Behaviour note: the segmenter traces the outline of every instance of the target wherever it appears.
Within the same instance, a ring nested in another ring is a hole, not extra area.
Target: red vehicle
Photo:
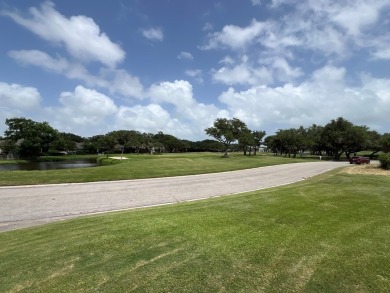
[[[365,157],[357,156],[353,156],[355,157],[349,158],[350,165],[351,164],[368,164],[370,163],[370,159]]]

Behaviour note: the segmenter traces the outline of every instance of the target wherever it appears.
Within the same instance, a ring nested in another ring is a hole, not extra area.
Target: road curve
[[[208,174],[162,178],[103,182],[26,186],[0,187],[0,232],[66,219],[79,216],[111,211],[121,210],[182,202],[256,190],[293,183],[307,178],[345,165],[345,162],[330,162],[320,161],[318,162],[298,163],[272,166],[236,171]]]

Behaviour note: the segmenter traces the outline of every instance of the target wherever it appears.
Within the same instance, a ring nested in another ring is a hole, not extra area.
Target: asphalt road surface
[[[102,182],[44,185],[9,187],[0,187],[0,231],[4,231],[37,225],[84,215],[152,206],[202,199],[256,190],[293,183],[324,172],[346,165],[346,162],[330,162],[321,161],[315,162],[289,164],[265,167],[238,171],[208,174],[163,178]]]

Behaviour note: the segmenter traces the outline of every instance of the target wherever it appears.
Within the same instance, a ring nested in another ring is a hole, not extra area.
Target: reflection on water
[[[99,166],[95,159],[83,159],[81,160],[55,161],[56,162],[34,162],[20,163],[4,164],[0,164],[0,171],[6,171],[27,170],[47,170],[62,169],[81,168],[85,168]]]

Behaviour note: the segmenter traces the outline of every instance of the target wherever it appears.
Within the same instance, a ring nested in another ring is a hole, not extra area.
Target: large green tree
[[[243,133],[248,129],[245,123],[237,118],[230,119],[224,118],[218,118],[214,121],[213,126],[205,129],[206,134],[213,137],[224,145],[224,156],[227,157],[228,155],[228,150],[231,143],[237,141]]]
[[[296,154],[304,148],[305,140],[305,136],[302,129],[296,129],[292,128],[290,129],[282,130],[278,130],[274,138],[272,143],[274,143],[276,148],[279,147],[279,151],[287,156],[287,154],[290,158],[292,154],[296,158]]]
[[[139,138],[140,133],[134,131],[124,130],[116,130],[118,131],[113,131],[106,134],[113,143],[115,146],[116,150],[120,149],[119,150],[121,153],[121,159],[126,148],[129,148],[131,145],[136,144],[139,146],[138,136]]]
[[[341,156],[344,152],[348,158],[351,153],[355,153],[364,149],[367,144],[368,136],[368,128],[365,126],[356,126],[347,120],[339,116],[339,118],[335,120],[331,120],[324,128],[322,132],[321,139],[325,145],[329,154],[332,154],[335,160],[339,160]]]
[[[385,133],[381,136],[380,141],[381,150],[384,151],[382,152],[389,153],[390,151],[390,133]]]
[[[279,153],[281,153],[281,144],[280,140],[275,136],[277,135],[268,135],[264,140],[264,144],[266,145],[267,149],[267,151],[271,151],[276,155]]]
[[[80,136],[71,133],[59,132],[57,138],[51,144],[51,145],[50,149],[55,152],[55,151],[60,152],[58,151],[67,152],[75,152],[77,149],[77,143],[81,143],[84,142],[84,138]]]
[[[312,155],[322,155],[322,153],[325,149],[324,144],[321,138],[322,133],[323,129],[323,126],[318,126],[320,125],[313,124],[313,125],[309,127],[306,129],[307,137],[307,146],[310,151]]]
[[[115,147],[117,143],[117,142],[113,136],[108,135],[104,135],[100,137],[97,142],[101,151],[105,152],[108,159],[109,152],[110,153],[114,152]]]
[[[83,152],[90,154],[97,154],[101,151],[99,141],[103,135],[97,135],[87,138],[83,144]]]
[[[371,152],[370,157],[369,155],[370,159],[372,159],[374,155],[382,150],[381,140],[382,136],[376,131],[372,130],[374,131],[367,131],[367,138],[365,148],[366,150],[370,150]]]
[[[263,142],[263,138],[265,137],[266,133],[265,131],[255,130],[256,131],[252,131],[253,140],[254,154],[255,156],[256,154],[256,149],[260,147],[262,142]]]
[[[53,128],[46,122],[37,122],[30,119],[22,118],[13,118],[9,119],[6,119],[5,123],[8,128],[5,132],[5,138],[10,140],[18,146],[18,152],[22,157],[29,158],[35,158],[47,152],[53,142],[57,139],[58,135],[58,131]]]
[[[255,144],[254,139],[254,137],[252,131],[248,129],[244,129],[238,138],[239,146],[243,151],[245,156],[246,155],[248,148],[249,150],[249,156],[251,153],[251,147]]]

